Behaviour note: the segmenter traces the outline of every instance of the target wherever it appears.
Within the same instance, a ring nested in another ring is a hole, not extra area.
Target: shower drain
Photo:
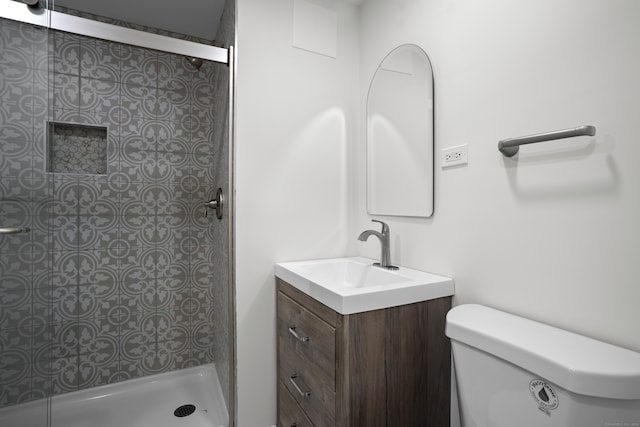
[[[195,405],[190,404],[186,404],[179,407],[174,411],[174,415],[177,417],[185,417],[190,415],[195,412],[196,408]]]

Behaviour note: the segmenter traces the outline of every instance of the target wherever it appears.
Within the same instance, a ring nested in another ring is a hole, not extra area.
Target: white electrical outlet
[[[446,148],[441,150],[442,164],[443,168],[451,166],[467,164],[468,162],[468,148],[466,143],[462,145]]]

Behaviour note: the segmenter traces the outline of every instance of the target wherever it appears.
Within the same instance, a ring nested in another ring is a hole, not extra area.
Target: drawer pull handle
[[[303,391],[298,385],[295,380],[299,377],[295,373],[290,376],[290,380],[296,390],[300,395],[304,397],[308,397],[312,395],[311,391]]]
[[[302,336],[296,332],[296,326],[290,326],[288,329],[290,334],[292,334],[295,338],[301,342],[307,342],[311,339],[307,336]]]

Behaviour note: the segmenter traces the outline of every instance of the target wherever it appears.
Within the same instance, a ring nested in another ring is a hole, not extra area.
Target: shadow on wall
[[[556,141],[544,142],[539,145],[522,148],[515,156],[510,158],[500,155],[513,194],[520,200],[533,200],[581,198],[599,195],[610,195],[618,192],[620,188],[620,174],[614,158],[611,154],[614,144],[610,137],[591,138],[587,141]]]

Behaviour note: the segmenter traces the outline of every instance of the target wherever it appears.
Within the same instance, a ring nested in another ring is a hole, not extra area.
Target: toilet
[[[640,354],[632,351],[481,305],[469,304],[454,307],[447,315],[446,334],[451,340],[454,368],[462,427],[640,427]]]

